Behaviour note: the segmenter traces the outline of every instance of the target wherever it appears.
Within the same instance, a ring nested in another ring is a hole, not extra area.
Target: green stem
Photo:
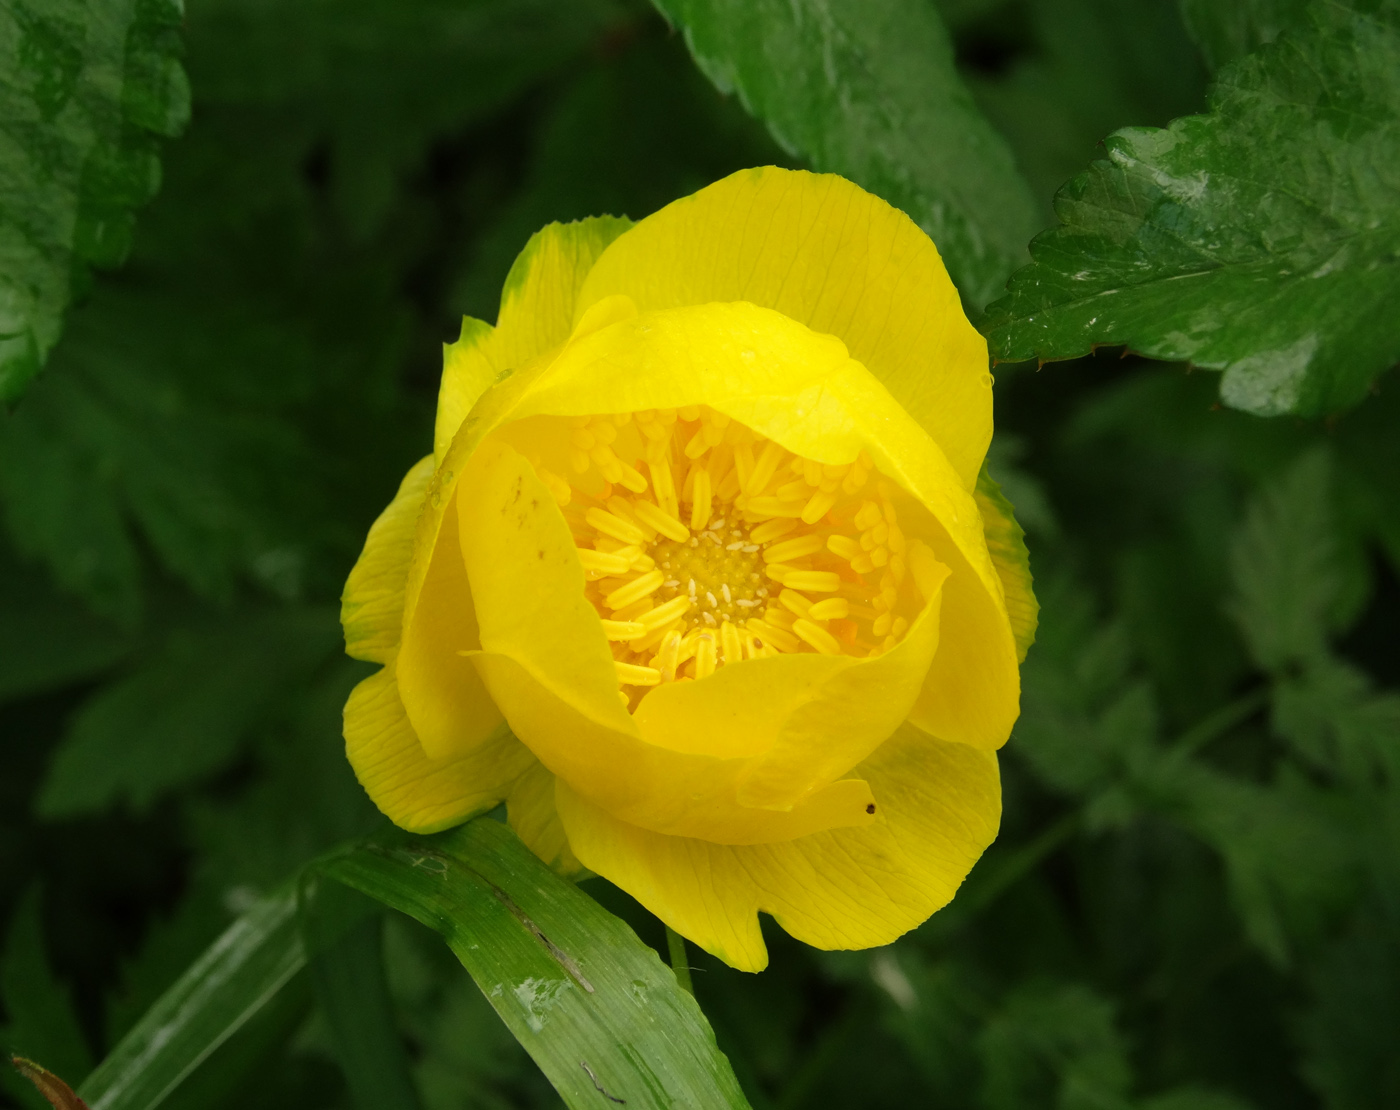
[[[670,962],[678,983],[681,988],[694,997],[694,992],[690,967],[688,961],[688,955],[684,938],[666,925],[666,933]]]

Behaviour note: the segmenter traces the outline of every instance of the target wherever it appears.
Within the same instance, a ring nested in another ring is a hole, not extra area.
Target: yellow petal
[[[435,760],[465,755],[484,744],[503,726],[504,718],[487,691],[468,653],[481,648],[472,595],[457,538],[456,514],[448,512],[417,603],[405,624],[397,664],[398,681],[403,705],[427,756]]]
[[[846,464],[865,450],[882,473],[896,480],[934,519],[928,528],[909,518],[908,536],[926,543],[952,574],[944,587],[941,644],[911,719],[943,739],[994,749],[1004,743],[1019,712],[1017,653],[1000,576],[992,562],[977,501],[962,484],[936,443],[899,407],[886,389],[832,337],[820,335],[772,310],[745,304],[711,304],[646,313],[573,340],[556,355],[483,397],[477,437],[508,419],[707,404],[801,455],[823,463]]]
[[[995,754],[960,745],[942,743],[907,725],[855,769],[872,785],[877,818],[868,828],[838,829],[780,843],[733,847],[654,833],[618,820],[558,781],[555,798],[572,847],[582,864],[628,892],[675,930],[740,970],[760,971],[768,962],[756,914],[767,911],[794,937],[818,948],[865,948],[890,943],[947,903],[997,831],[1000,815],[1000,787]]]
[[[343,713],[347,755],[359,781],[381,811],[399,826],[417,832],[432,832],[449,827],[496,806],[505,798],[512,782],[536,761],[503,725],[489,739],[466,756],[435,760],[426,757],[400,701],[393,661],[357,686],[351,694]]]
[[[511,827],[525,844],[541,859],[559,873],[571,878],[579,877],[585,871],[571,850],[555,804],[555,777],[539,761],[534,761],[528,770],[518,777],[511,787],[507,802],[508,821]]]
[[[434,466],[431,455],[412,467],[403,480],[395,497],[371,527],[363,549],[348,578],[342,597],[341,618],[349,656],[383,664],[394,655],[401,638],[405,583],[412,554],[416,523]]]
[[[903,213],[840,177],[766,167],[740,171],[655,213],[618,238],[599,258],[581,289],[575,316],[609,294],[628,294],[642,312],[715,302],[746,301],[776,310],[818,332],[837,336],[941,447],[966,490],[971,491],[992,433],[991,381],[985,342],[966,319],[957,293],[931,240]]]
[[[472,318],[464,318],[460,340],[444,347],[444,366],[435,425],[435,457],[440,463],[458,428],[481,394],[499,377],[567,340],[573,327],[577,295],[589,270],[608,244],[632,225],[629,220],[613,217],[597,217],[566,224],[552,223],[533,235],[513,265],[504,284],[496,328]]]
[[[471,657],[514,732],[551,771],[612,812],[652,827],[740,843],[802,836],[816,829],[867,823],[868,787],[856,780],[835,782],[813,791],[782,812],[740,805],[737,789],[750,761],[673,751],[645,741],[635,721],[618,702],[615,664],[600,619],[583,595],[584,576],[568,526],[531,466],[508,445],[488,439],[470,460],[458,491],[462,551],[476,604],[482,650]]]
[[[1023,662],[1037,631],[1039,605],[1032,590],[1033,582],[1023,531],[1015,518],[1013,508],[984,465],[978,479],[976,498],[984,523],[990,554],[1003,586],[1005,603],[1017,644],[1018,660]]]

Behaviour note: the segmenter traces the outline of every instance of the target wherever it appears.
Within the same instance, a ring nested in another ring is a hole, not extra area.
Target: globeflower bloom
[[[1001,802],[996,755],[1019,712],[1019,662],[1034,631],[1035,607],[1020,529],[982,466],[993,428],[986,344],[968,322],[934,245],[906,216],[839,177],[763,168],[735,174],[635,224],[610,217],[547,227],[531,240],[508,276],[496,327],[469,319],[446,353],[432,454],[413,468],[372,530],[344,591],[343,620],[349,653],[383,666],[354,690],[344,711],[348,756],[363,786],[388,817],[409,830],[438,831],[506,802],[509,823],[538,855],[566,873],[590,870],[618,884],[680,933],[739,969],[760,970],[767,961],[758,912],[818,948],[861,948],[890,942],[946,903],[997,831]]]

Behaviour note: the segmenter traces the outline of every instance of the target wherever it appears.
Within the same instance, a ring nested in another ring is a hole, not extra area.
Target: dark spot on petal
[[[538,550],[538,557],[541,561],[545,558],[545,552],[542,550]]]
[[[872,803],[867,805],[866,809],[866,813],[873,815],[876,811],[876,807],[874,803]]]

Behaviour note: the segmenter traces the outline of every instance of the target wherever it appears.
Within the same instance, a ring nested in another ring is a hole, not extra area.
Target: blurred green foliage
[[[0,995],[0,1040],[77,1083],[232,920],[320,852],[381,822],[343,762],[339,708],[364,669],[340,657],[334,602],[367,527],[429,440],[441,348],[464,312],[489,319],[513,255],[542,222],[607,212],[639,217],[737,167],[816,157],[799,142],[784,151],[735,99],[717,93],[654,11],[624,0],[189,0],[182,41],[194,108],[184,137],[164,144],[161,194],[140,213],[127,266],[83,288],[44,372],[0,423]],[[1400,439],[1400,395],[1386,376],[1352,409],[1328,418],[1262,418],[1218,407],[1216,376],[1104,352],[1069,363],[999,367],[993,471],[1026,526],[1043,611],[1040,637],[1024,668],[1023,717],[1004,756],[1005,829],[951,906],[892,947],[867,953],[816,953],[771,930],[772,968],[748,977],[694,953],[696,993],[756,1110],[836,1106],[1088,1110],[1365,1110],[1400,1104]],[[1291,25],[1295,5],[1252,2],[1224,21],[1207,5],[1156,0],[938,0],[962,85],[1006,141],[1047,223],[1053,190],[1088,164],[1108,131],[1205,111],[1207,73]],[[558,1098],[438,937],[402,917],[384,922],[384,981],[424,1110],[559,1106]],[[165,1106],[352,1107],[335,1039],[304,975],[209,1059]],[[583,887],[663,952],[661,927],[618,890],[591,879]],[[0,1101],[42,1107],[19,1078],[3,1072]]]

